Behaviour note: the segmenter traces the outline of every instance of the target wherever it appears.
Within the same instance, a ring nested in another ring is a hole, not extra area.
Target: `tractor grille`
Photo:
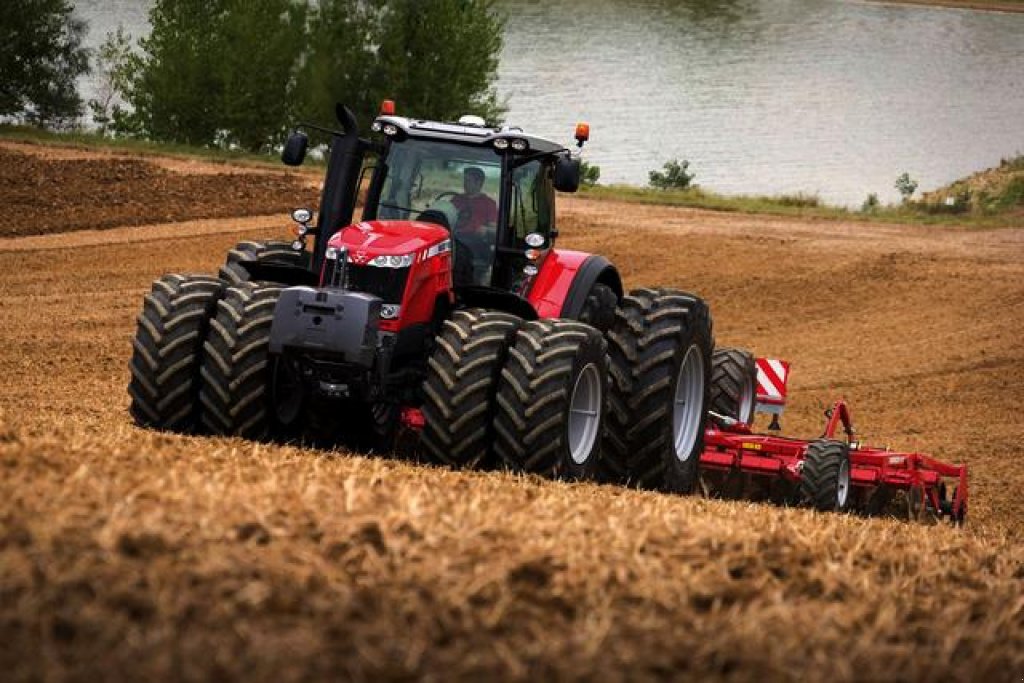
[[[349,290],[372,294],[379,297],[383,303],[399,304],[402,300],[410,268],[386,268],[352,264],[350,261],[348,268],[348,286]]]

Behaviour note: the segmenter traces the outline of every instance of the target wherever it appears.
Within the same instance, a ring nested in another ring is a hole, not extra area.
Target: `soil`
[[[1024,470],[1020,465],[1024,387],[1024,227],[987,230],[812,221],[572,199],[560,203],[561,246],[603,253],[619,266],[628,286],[663,284],[697,291],[712,303],[717,341],[794,363],[784,432],[812,437],[821,432],[824,409],[839,395],[848,399],[863,440],[970,464],[972,509],[966,529],[657,494],[589,484],[571,485],[492,472],[457,472],[348,453],[152,432],[133,427],[127,414],[127,365],[142,295],[163,272],[214,272],[229,247],[239,239],[286,236],[286,210],[304,201],[309,179],[240,170],[201,176],[143,159],[49,159],[5,146],[0,196],[7,239],[0,239],[0,366],[0,661],[6,680],[480,680],[654,680],[706,677],[724,680],[1019,680],[1024,673]],[[11,225],[49,225],[26,237],[11,237]]]

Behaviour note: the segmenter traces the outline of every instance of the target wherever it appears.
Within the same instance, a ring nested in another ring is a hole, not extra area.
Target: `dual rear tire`
[[[498,464],[510,470],[573,479],[590,477],[599,458],[608,371],[604,338],[595,328],[577,321],[556,319],[527,322],[505,313],[471,310],[457,312],[444,326],[437,340],[437,347],[428,363],[428,375],[424,385],[424,412],[423,448],[432,461],[455,467],[468,468]]]
[[[670,289],[638,289],[623,297],[608,335],[611,376],[610,406],[602,475],[607,480],[643,487],[684,493],[692,491],[696,485],[709,399],[711,362],[713,344],[711,316],[706,303],[694,295]]]

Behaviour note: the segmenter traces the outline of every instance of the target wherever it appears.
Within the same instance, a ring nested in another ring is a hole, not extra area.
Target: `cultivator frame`
[[[736,475],[740,474],[787,482],[792,490],[799,492],[807,450],[816,441],[842,441],[849,450],[849,508],[870,514],[882,513],[895,492],[903,492],[907,503],[908,516],[921,519],[930,514],[935,517],[948,517],[954,524],[962,524],[966,518],[968,495],[968,468],[967,464],[951,465],[924,453],[896,451],[887,448],[861,444],[857,439],[849,406],[844,399],[838,399],[825,413],[827,420],[820,440],[811,440],[754,432],[751,425],[713,412],[706,428],[701,464],[702,471]],[[762,390],[758,388],[758,411],[773,413],[773,426],[782,406],[777,400],[771,410],[765,410]],[[956,480],[952,498],[947,496],[947,479]],[[758,359],[758,368],[768,359]]]

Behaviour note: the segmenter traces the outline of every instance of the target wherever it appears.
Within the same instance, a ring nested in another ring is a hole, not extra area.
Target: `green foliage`
[[[82,113],[82,103],[76,89],[75,79],[89,70],[88,51],[81,46],[86,23],[73,17],[73,7],[65,0],[5,0],[0,32],[0,117],[10,117],[44,127],[66,128],[75,123]]]
[[[876,211],[880,208],[880,201],[878,195],[875,193],[869,193],[861,207],[861,211],[865,213],[872,213]]]
[[[581,160],[580,178],[582,186],[592,187],[597,185],[602,171],[598,165],[589,163],[585,160]]]
[[[114,118],[117,131],[158,140],[200,145],[236,146],[255,152],[274,144],[292,116],[305,33],[306,5],[295,0],[262,0],[250,3],[243,0],[158,0],[150,12],[151,36],[139,41],[141,52],[118,65],[126,75],[125,99],[133,106],[133,112]]]
[[[401,109],[424,118],[451,121],[463,114],[476,114],[491,122],[498,122],[505,112],[492,85],[496,80],[504,22],[495,12],[493,0],[391,0],[386,2],[381,17],[377,55],[379,67],[377,82],[382,90],[382,95],[390,94]]]
[[[376,115],[381,99],[396,99],[400,111],[424,118],[452,120],[471,112],[496,122],[504,112],[494,91],[503,25],[490,0],[243,0],[157,0],[150,14],[152,34],[139,42],[140,54],[125,54],[112,38],[109,54],[116,55],[113,73],[126,74],[119,92],[133,108],[133,112],[109,115],[117,132],[164,141],[235,147],[257,152],[277,144],[286,128],[300,118],[332,126],[337,101],[350,106],[364,125]]]
[[[695,174],[687,173],[689,162],[685,160],[672,159],[664,164],[661,171],[649,171],[649,183],[652,187],[664,190],[678,190],[690,187]]]
[[[121,94],[129,90],[132,71],[136,58],[132,50],[131,36],[125,32],[123,26],[119,26],[116,32],[107,34],[106,38],[94,57],[94,72],[98,78],[97,97],[89,100],[88,107],[94,122],[103,136],[112,131],[116,122],[125,118],[124,100]]]
[[[908,202],[918,187],[918,183],[910,177],[909,173],[905,172],[895,180],[894,186],[901,195],[904,202]]]
[[[800,208],[811,208],[821,206],[820,198],[814,195],[799,192],[795,194],[784,194],[774,198],[779,205]]]

